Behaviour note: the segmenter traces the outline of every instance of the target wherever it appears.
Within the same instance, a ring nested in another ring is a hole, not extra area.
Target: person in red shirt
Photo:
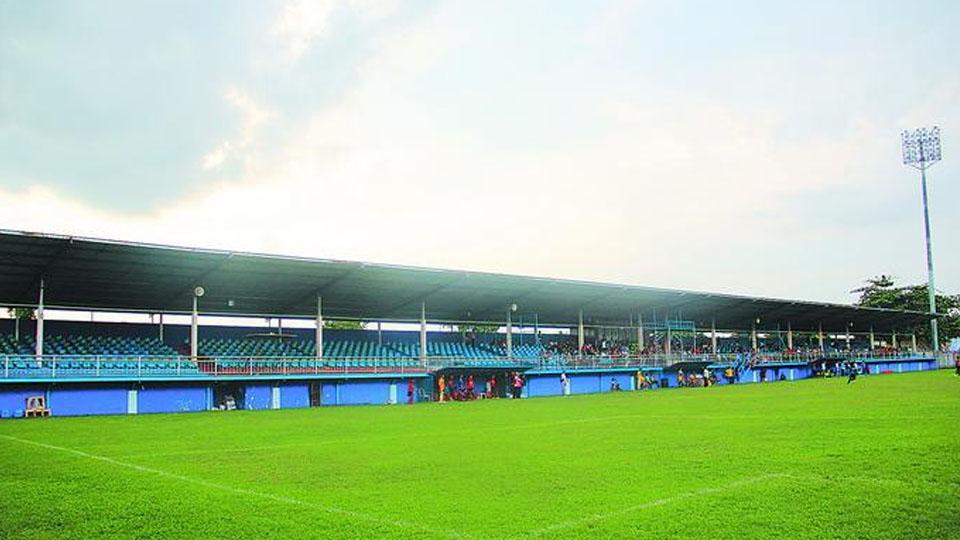
[[[466,399],[471,400],[475,399],[475,384],[473,375],[472,374],[468,376],[466,383]]]
[[[414,404],[415,386],[413,379],[408,379],[407,388],[407,404]]]

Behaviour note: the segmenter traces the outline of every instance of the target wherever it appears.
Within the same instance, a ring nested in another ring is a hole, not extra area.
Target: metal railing
[[[868,351],[821,353],[727,353],[721,354],[665,353],[619,356],[593,356],[557,355],[534,358],[485,357],[481,358],[430,356],[425,361],[409,357],[380,357],[247,356],[201,356],[195,359],[185,356],[141,355],[0,355],[0,376],[4,379],[73,379],[198,377],[263,376],[303,376],[329,374],[415,374],[453,368],[486,370],[509,369],[575,370],[633,368],[664,368],[680,362],[704,362],[733,365],[758,365],[776,363],[804,363],[850,359],[864,361],[932,359],[933,353],[915,352]],[[956,353],[941,353],[936,357],[939,367],[952,366]]]

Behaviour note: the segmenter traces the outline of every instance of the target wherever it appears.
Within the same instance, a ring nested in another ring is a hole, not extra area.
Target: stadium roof
[[[190,312],[194,286],[204,286],[206,293],[199,302],[203,314],[303,317],[315,317],[317,293],[322,295],[325,318],[401,321],[419,320],[421,301],[426,303],[427,319],[433,322],[502,321],[508,305],[517,303],[521,314],[537,314],[540,324],[575,324],[581,309],[588,324],[625,325],[639,313],[646,320],[681,317],[707,327],[714,318],[719,329],[747,329],[758,316],[761,328],[773,328],[791,323],[794,330],[812,330],[822,323],[824,331],[843,331],[850,322],[854,332],[902,330],[927,321],[926,313],[862,308],[846,305],[683,291],[638,286],[463,271],[189,248],[0,230],[0,305],[36,305],[40,278],[45,280],[45,304],[52,308],[117,311],[181,313]]]

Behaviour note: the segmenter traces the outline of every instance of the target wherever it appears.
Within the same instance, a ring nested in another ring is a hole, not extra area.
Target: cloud
[[[253,173],[255,156],[249,151],[256,145],[261,127],[271,118],[272,114],[256,102],[252,98],[235,87],[231,87],[224,94],[223,99],[238,111],[241,118],[239,130],[233,140],[224,141],[204,155],[201,160],[201,168],[206,171],[217,170],[231,158],[239,159],[244,166],[244,170],[248,173]]]
[[[827,300],[846,300],[846,291],[871,273],[889,272],[911,279],[923,273],[913,222],[901,222],[895,206],[914,203],[916,197],[897,163],[898,126],[888,120],[902,116],[912,122],[941,110],[955,124],[958,117],[955,79],[936,91],[924,109],[868,115],[874,88],[838,65],[828,68],[844,75],[843,106],[825,127],[816,106],[841,90],[803,81],[828,71],[824,65],[766,57],[717,69],[685,84],[653,72],[635,78],[608,71],[613,62],[590,48],[562,50],[553,42],[533,45],[521,25],[512,34],[508,24],[478,25],[477,5],[446,3],[414,21],[378,28],[348,90],[283,116],[270,96],[252,91],[258,86],[239,80],[219,96],[239,118],[231,134],[215,138],[198,165],[218,180],[157,211],[135,215],[112,213],[46,188],[0,192],[4,222],[25,229],[223,248],[531,274]],[[289,3],[272,29],[297,69],[321,69],[301,59],[330,34],[335,5]],[[950,213],[935,214],[935,233],[960,228]],[[390,15],[350,5],[362,20],[374,21]],[[960,263],[954,254],[943,252],[947,277]]]
[[[291,64],[296,63],[307,51],[315,40],[324,35],[330,24],[330,20],[337,8],[337,2],[333,0],[293,0],[286,3],[273,25],[273,34],[279,40],[283,53],[283,58]]]

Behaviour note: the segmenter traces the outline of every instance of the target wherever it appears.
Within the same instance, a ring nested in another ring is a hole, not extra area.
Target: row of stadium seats
[[[217,358],[240,357],[297,357],[314,356],[316,343],[312,340],[288,339],[254,339],[201,339],[199,343],[199,354],[204,357]],[[371,341],[330,340],[324,342],[323,357],[331,358],[418,358],[420,354],[419,344],[406,342],[386,342],[382,345]],[[505,356],[505,351],[501,347],[478,345],[469,345],[458,342],[429,342],[427,349],[428,356],[433,357],[491,359]],[[542,352],[542,347],[534,345],[525,345],[514,348],[514,356],[521,358],[538,358]]]
[[[129,356],[177,356],[177,351],[155,338],[119,336],[54,335],[44,337],[44,353],[51,355],[70,355],[77,356],[100,355]],[[18,342],[13,336],[3,334],[0,338],[0,354],[7,355],[29,355],[35,353],[35,340],[33,336],[22,336]]]
[[[178,351],[156,338],[141,337],[70,335],[51,335],[44,339],[44,354],[63,356],[112,356],[157,357],[178,356]],[[315,344],[314,340],[292,339],[268,339],[246,338],[242,339],[201,339],[198,345],[198,351],[201,356],[216,358],[237,357],[306,357],[315,355]],[[330,340],[324,342],[324,358],[416,358],[420,356],[419,344],[407,342],[387,342],[382,345],[372,341],[352,340]],[[503,358],[506,354],[504,347],[488,344],[470,345],[459,342],[429,342],[427,354],[432,357],[484,359]],[[0,335],[0,355],[32,355],[35,350],[34,336],[21,336],[19,341],[8,335]],[[516,358],[540,358],[544,350],[540,345],[522,345],[512,348]]]
[[[106,359],[96,359],[88,357],[81,360],[63,356],[55,361],[46,359],[40,362],[26,358],[5,359],[2,368],[8,377],[34,377],[71,376],[124,376],[148,374],[156,376],[198,374],[201,373],[196,364],[187,359],[178,360],[168,359],[141,359],[117,357],[110,357]]]

